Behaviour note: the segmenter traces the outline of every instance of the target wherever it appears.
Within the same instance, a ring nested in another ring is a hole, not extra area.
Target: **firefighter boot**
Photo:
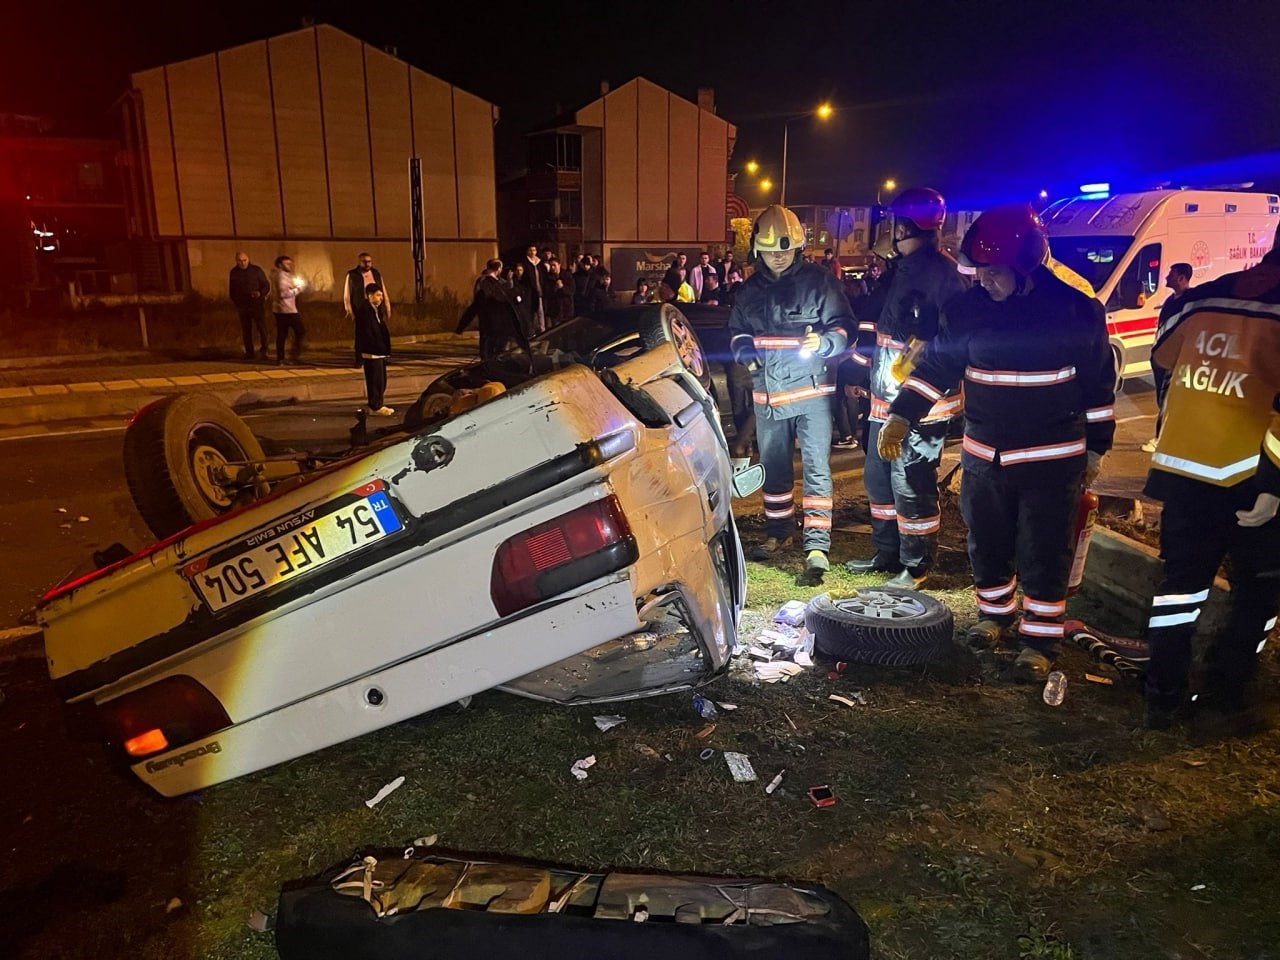
[[[967,646],[976,651],[987,651],[995,649],[998,645],[1011,639],[1015,631],[1015,625],[1003,625],[991,620],[981,620],[970,627],[964,636],[964,641]]]
[[[895,576],[886,582],[886,586],[917,590],[922,588],[928,579],[928,570],[921,568],[904,568]]]
[[[788,537],[781,539],[771,536],[764,542],[753,548],[750,555],[750,559],[763,561],[772,559],[783,550],[789,548],[793,545],[793,537]]]
[[[898,573],[902,568],[900,563],[878,552],[870,558],[849,560],[845,564],[846,569],[851,573],[859,574],[878,573]]]
[[[1032,647],[1024,646],[1018,655],[1013,666],[1012,677],[1016,682],[1035,683],[1046,679],[1053,665],[1053,660],[1044,652]]]
[[[831,568],[826,552],[814,549],[807,553],[805,569],[797,579],[797,584],[803,586],[817,586],[822,584],[825,574]]]

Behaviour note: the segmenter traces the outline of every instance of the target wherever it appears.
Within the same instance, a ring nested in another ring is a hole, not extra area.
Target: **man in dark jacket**
[[[500,354],[510,340],[515,340],[528,354],[530,347],[523,331],[518,305],[524,293],[524,287],[509,288],[503,285],[499,277],[503,265],[501,260],[492,259],[487,262],[485,270],[475,284],[473,301],[462,315],[455,330],[460,334],[478,317],[480,337],[479,352],[482,359],[490,359]]]
[[[229,272],[229,297],[237,309],[241,326],[245,359],[254,360],[253,330],[257,330],[262,359],[267,359],[267,342],[264,313],[266,300],[271,288],[263,269],[251,263],[247,252],[238,251],[235,256],[236,264]]]
[[[368,252],[361,252],[357,259],[357,266],[346,273],[343,295],[345,313],[348,318],[353,318],[355,312],[365,301],[364,291],[369,284],[374,284],[384,291],[384,305],[383,310],[388,320],[391,315],[391,304],[385,293],[385,288],[380,272],[373,264],[373,257]]]
[[[951,418],[962,410],[962,393],[944,395],[908,434],[904,442],[904,457],[889,462],[879,458],[875,439],[905,376],[904,366],[937,334],[942,307],[967,288],[955,261],[939,248],[939,235],[946,213],[944,198],[928,187],[904,190],[891,203],[876,246],[896,264],[878,318],[856,308],[860,344],[874,347],[870,372],[871,403],[864,480],[870,503],[874,555],[847,563],[852,573],[884,572],[898,574],[888,584],[908,588],[921,588],[935,560],[940,520],[937,483],[937,470]]]
[[[384,403],[387,380],[386,364],[391,352],[391,341],[387,322],[387,309],[384,292],[377,284],[367,284],[364,293],[364,300],[355,305],[354,318],[356,355],[361,359],[365,377],[368,404],[371,414],[378,416],[391,416],[395,410]]]
[[[1022,648],[1015,662],[1014,677],[1029,682],[1046,678],[1063,635],[1067,584],[1074,548],[1070,537],[1083,485],[1091,485],[1114,436],[1114,363],[1101,304],[1058,279],[1044,264],[1049,244],[1042,222],[1027,203],[986,210],[964,235],[960,262],[976,270],[978,285],[949,302],[940,334],[927,344],[919,363],[905,380],[877,434],[880,458],[898,459],[912,423],[918,423],[963,380],[965,388],[965,426],[961,507],[968,530],[968,548],[981,618],[968,637],[972,646],[992,646],[1013,629],[1018,607],[1016,592],[1021,580],[1023,617],[1016,628]]]
[[[752,253],[761,266],[738,290],[729,320],[733,358],[752,372],[757,444],[766,477],[763,491],[768,539],[752,553],[755,559],[771,559],[794,537],[793,448],[799,440],[803,467],[803,544],[807,554],[802,583],[819,584],[829,566],[833,497],[829,460],[832,433],[831,398],[835,390],[826,361],[846,350],[854,320],[841,286],[829,272],[801,258],[806,233],[793,211],[774,204],[763,211],[753,227]]]

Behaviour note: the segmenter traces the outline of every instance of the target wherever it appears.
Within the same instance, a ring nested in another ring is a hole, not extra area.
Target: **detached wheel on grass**
[[[954,626],[952,611],[938,600],[913,590],[886,586],[859,589],[855,595],[835,599],[828,593],[815,596],[806,609],[806,627],[814,637],[815,652],[829,659],[886,665],[911,665],[925,662],[952,640]]]
[[[161,540],[197,522],[220,515],[252,499],[252,494],[228,490],[214,480],[214,471],[225,465],[264,460],[263,448],[246,423],[223,402],[211,395],[188,394],[168,396],[141,409],[129,425],[124,438],[124,465],[127,482],[136,507],[153,534]]]

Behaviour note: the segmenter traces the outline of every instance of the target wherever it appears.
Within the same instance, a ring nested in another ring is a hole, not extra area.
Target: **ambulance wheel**
[[[1125,363],[1122,350],[1114,345],[1111,348],[1113,354],[1113,358],[1115,375],[1114,392],[1118,394],[1122,391],[1123,385],[1125,379],[1124,370]]]
[[[907,665],[924,663],[950,643],[954,628],[952,611],[938,600],[913,590],[883,586],[857,589],[852,596],[834,598],[828,593],[816,595],[808,604],[805,619],[807,628],[814,638],[816,654],[833,660],[888,665]]]
[[[639,333],[646,349],[651,349],[667,341],[675,346],[683,365],[699,382],[708,393],[714,393],[709,363],[691,322],[676,308],[669,304],[658,304],[647,308],[639,319]]]
[[[167,396],[141,409],[127,427],[124,440],[124,464],[127,483],[134,503],[150,531],[161,540],[198,522],[217,516],[254,499],[252,487],[230,487],[221,482],[219,475],[223,467],[264,460],[263,448],[246,423],[216,396],[195,393]]]

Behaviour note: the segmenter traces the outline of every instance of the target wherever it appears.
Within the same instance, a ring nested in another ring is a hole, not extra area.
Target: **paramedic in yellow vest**
[[[1186,291],[1176,310],[1159,324],[1152,363],[1169,372],[1163,422],[1146,485],[1147,495],[1164,503],[1160,532],[1164,574],[1151,606],[1147,634],[1151,652],[1146,681],[1146,726],[1162,730],[1189,712],[1195,736],[1248,735],[1264,726],[1250,698],[1258,657],[1275,625],[1280,602],[1280,405],[1280,249],[1274,248],[1259,264]],[[1193,634],[1223,558],[1230,560],[1230,613],[1225,628],[1209,642],[1201,687],[1189,701]]]

